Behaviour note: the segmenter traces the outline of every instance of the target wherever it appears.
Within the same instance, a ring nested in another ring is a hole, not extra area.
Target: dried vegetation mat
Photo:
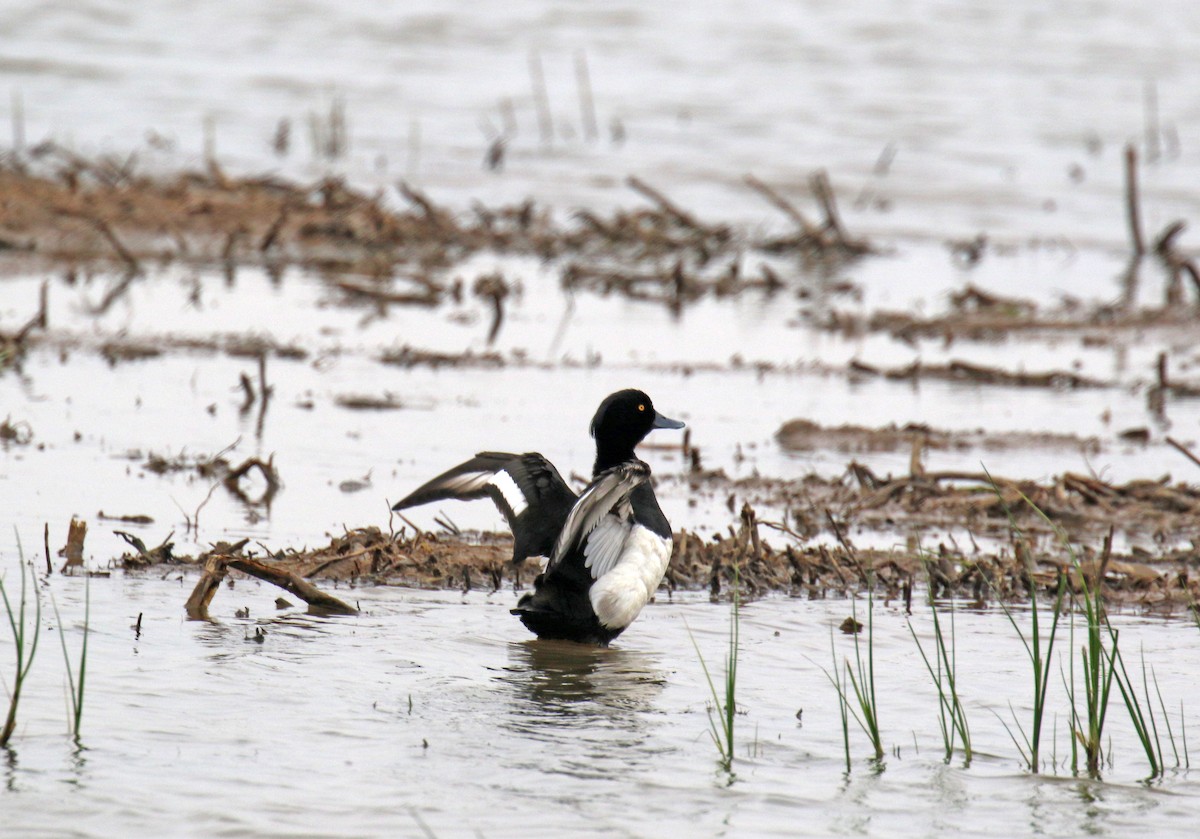
[[[115,273],[120,278],[92,309],[102,314],[155,266],[177,265],[222,271],[231,279],[240,266],[257,266],[278,282],[287,268],[299,267],[322,280],[341,305],[385,309],[391,306],[437,307],[475,297],[493,310],[489,344],[502,326],[507,299],[524,292],[521,280],[498,271],[464,278],[458,268],[471,256],[482,252],[536,257],[556,276],[563,288],[649,301],[677,310],[695,300],[754,292],[773,294],[799,281],[804,270],[841,266],[876,250],[869,242],[849,234],[839,216],[831,183],[824,170],[813,173],[808,190],[821,215],[812,219],[768,185],[749,175],[745,185],[785,215],[787,229],[775,235],[702,220],[644,181],[631,176],[626,183],[640,206],[604,213],[583,209],[560,213],[531,200],[492,208],[477,202],[462,212],[443,206],[417,187],[402,181],[369,193],[333,176],[302,184],[271,176],[231,176],[211,159],[203,171],[145,173],[135,156],[86,159],[49,140],[23,153],[0,154],[0,251],[9,259],[67,268],[70,278],[78,271]],[[27,344],[40,339],[46,328],[44,293],[40,311],[16,330],[0,330],[0,368],[18,362]],[[162,350],[117,344],[105,351],[111,361],[157,354]],[[403,365],[455,361],[448,358],[423,358],[406,350],[400,358],[382,360]]]
[[[668,595],[675,590],[708,590],[714,599],[726,596],[736,576],[746,598],[776,594],[814,599],[849,595],[872,586],[881,597],[911,602],[914,589],[967,599],[981,607],[993,600],[1026,600],[1031,590],[1053,595],[1063,574],[1078,588],[1080,574],[1103,577],[1105,596],[1112,604],[1170,611],[1187,609],[1200,598],[1200,488],[1161,481],[1133,481],[1118,485],[1070,473],[1047,483],[1011,480],[982,473],[933,473],[882,480],[855,462],[841,479],[810,478],[800,482],[732,481],[717,473],[699,473],[675,479],[688,482],[692,492],[751,498],[782,512],[780,521],[760,520],[751,504],[744,502],[725,531],[706,537],[686,531],[675,533],[673,558],[663,585]],[[198,556],[174,556],[170,543],[125,554],[116,561],[131,572],[169,565],[201,569],[202,578],[189,602],[189,612],[202,617],[220,581],[231,571],[257,576],[291,591],[320,610],[352,613],[355,608],[315,589],[313,582],[331,586],[398,585],[450,590],[495,592],[528,588],[539,570],[535,563],[511,563],[512,538],[502,534],[386,532],[367,526],[347,532],[316,549],[248,552],[248,542],[220,543]],[[1139,534],[1162,546],[1153,552],[1137,547],[1112,549],[1112,533],[1131,546]],[[922,532],[944,533],[935,545],[922,544]],[[855,546],[856,541],[892,544],[887,548]]]
[[[69,263],[115,263],[136,274],[147,264],[192,263],[224,265],[261,265],[273,271],[292,264],[340,275],[335,281],[346,295],[386,303],[430,305],[467,293],[504,298],[511,285],[502,277],[483,277],[469,290],[445,271],[479,251],[530,254],[558,264],[563,284],[679,303],[711,293],[730,294],[749,288],[776,288],[782,283],[769,257],[799,256],[808,262],[840,263],[873,251],[872,245],[847,233],[837,211],[833,189],[824,171],[815,172],[809,185],[824,218],[811,220],[769,186],[748,175],[746,184],[783,212],[794,229],[781,235],[766,235],[703,221],[639,178],[629,177],[626,185],[650,206],[602,214],[582,209],[563,215],[529,200],[512,206],[488,207],[476,202],[469,211],[457,212],[437,204],[428,194],[403,181],[369,194],[331,176],[312,183],[297,183],[270,176],[233,177],[209,160],[206,170],[162,175],[139,172],[136,156],[88,160],[48,141],[21,155],[10,152],[0,158],[0,250]]]

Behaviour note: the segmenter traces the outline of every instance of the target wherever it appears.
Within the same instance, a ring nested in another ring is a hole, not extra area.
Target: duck
[[[530,557],[546,557],[545,569],[535,578],[533,590],[524,594],[510,611],[540,639],[569,641],[605,647],[629,627],[652,597],[666,573],[673,547],[671,527],[654,494],[650,466],[636,456],[634,449],[654,429],[683,429],[686,424],[658,413],[648,395],[639,389],[624,389],[611,394],[599,404],[589,427],[597,449],[590,483],[577,496],[550,461],[538,453],[481,452],[423,484],[391,507],[396,511],[447,499],[470,500],[488,497],[506,519],[514,539],[512,563],[519,565]]]

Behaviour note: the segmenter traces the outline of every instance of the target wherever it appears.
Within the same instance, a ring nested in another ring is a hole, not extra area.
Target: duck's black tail
[[[540,576],[535,582],[535,590],[522,596],[516,607],[510,610],[527,628],[541,639],[554,640],[566,640],[602,646],[606,646],[623,631],[624,627],[614,630],[602,626],[592,610],[587,593],[562,584],[562,581],[552,578],[548,580]]]

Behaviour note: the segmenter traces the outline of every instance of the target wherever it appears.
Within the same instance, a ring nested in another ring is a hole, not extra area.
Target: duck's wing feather
[[[471,459],[430,480],[393,505],[393,510],[400,510],[432,502],[451,499],[468,500],[489,497],[507,521],[514,536],[514,561],[518,562],[529,556],[549,556],[555,540],[577,498],[553,465],[539,453],[516,454],[500,452],[481,452]]]
[[[633,526],[629,510],[623,508],[620,502],[616,508],[600,519],[596,526],[585,538],[583,545],[584,565],[591,573],[592,578],[598,580],[615,567],[620,559]]]
[[[629,495],[640,485],[649,479],[650,467],[640,460],[630,460],[604,471],[586,488],[570,511],[556,541],[546,572],[548,574],[578,547],[583,544],[584,563],[594,579],[598,579],[614,567],[618,561],[633,524]]]

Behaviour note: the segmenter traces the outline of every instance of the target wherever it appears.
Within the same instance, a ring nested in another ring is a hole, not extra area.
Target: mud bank
[[[927,475],[873,483],[859,465],[853,464],[859,483],[810,480],[796,484],[774,483],[775,503],[789,510],[783,521],[761,521],[749,504],[744,504],[725,532],[705,538],[685,530],[674,534],[674,553],[660,596],[679,590],[708,590],[713,600],[728,596],[733,585],[750,598],[776,594],[813,599],[847,596],[873,589],[879,596],[911,606],[914,591],[927,591],[932,597],[964,597],[982,609],[989,602],[1027,599],[1031,591],[1052,595],[1063,576],[1078,591],[1081,575],[1102,580],[1105,597],[1114,605],[1174,612],[1193,608],[1200,596],[1195,510],[1200,506],[1200,489],[1149,481],[1117,486],[1070,474],[1046,484],[981,475]],[[215,558],[226,561],[249,556],[281,572],[333,586],[398,585],[451,590],[520,591],[530,586],[539,569],[535,562],[511,563],[512,540],[507,534],[392,531],[369,527],[352,530],[318,548],[284,549],[264,556],[246,542],[220,543],[198,556],[176,556],[168,542],[151,549],[141,544],[113,561],[131,572],[160,572],[166,567],[202,569]],[[1192,547],[1168,547],[1153,555],[1142,549],[1113,550],[1113,532],[1134,533],[1151,525],[1178,538],[1192,536]],[[966,546],[953,540],[922,545],[921,529],[950,522],[967,527]],[[855,539],[904,532],[892,547],[855,547]],[[711,474],[694,480],[729,490],[735,485]]]

